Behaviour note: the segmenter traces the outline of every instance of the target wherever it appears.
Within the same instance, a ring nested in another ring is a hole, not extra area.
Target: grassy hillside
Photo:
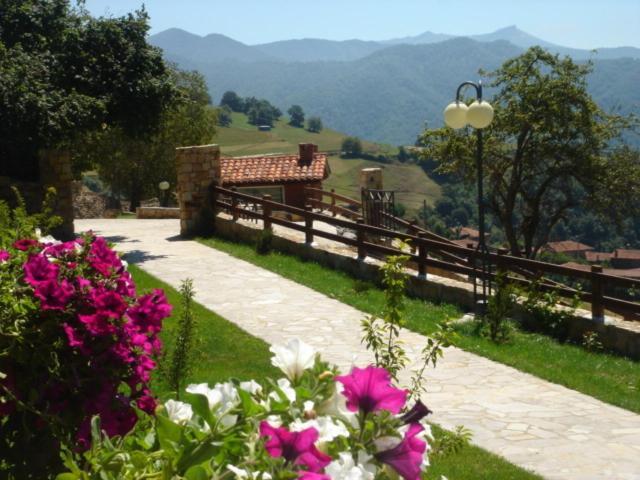
[[[336,192],[359,199],[358,173],[362,168],[373,167],[380,167],[384,169],[383,174],[385,188],[396,190],[396,200],[407,207],[407,218],[413,217],[422,206],[424,198],[430,206],[440,197],[440,187],[424,173],[422,169],[416,165],[399,164],[384,164],[359,158],[353,159],[344,159],[339,156],[340,147],[345,134],[326,128],[319,133],[312,133],[300,128],[291,127],[284,118],[278,122],[270,132],[260,132],[255,126],[248,124],[245,114],[233,113],[233,124],[229,127],[219,127],[216,141],[221,147],[222,155],[239,156],[269,153],[297,153],[299,143],[316,143],[321,151],[330,153],[329,162],[332,174],[325,183],[325,188],[335,188]],[[394,151],[394,147],[363,141],[363,148],[367,153],[376,154]]]

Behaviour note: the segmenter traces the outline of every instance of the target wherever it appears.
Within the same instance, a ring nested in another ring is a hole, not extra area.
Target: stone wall
[[[214,221],[209,188],[212,184],[219,184],[221,175],[220,152],[218,145],[181,147],[176,149],[177,194],[180,211],[180,235],[190,236],[205,233],[213,229]]]
[[[59,239],[69,239],[73,237],[74,233],[73,218],[74,220],[72,178],[70,156],[68,152],[52,151],[46,151],[40,154],[39,167],[40,180],[36,182],[29,182],[17,180],[9,177],[0,177],[0,199],[7,201],[11,206],[15,206],[15,196],[10,187],[16,187],[24,199],[29,212],[33,213],[40,210],[46,189],[53,186],[57,192],[54,213],[63,219],[63,224],[51,233]]]
[[[180,219],[180,209],[171,207],[138,207],[136,210],[136,218],[141,219]]]

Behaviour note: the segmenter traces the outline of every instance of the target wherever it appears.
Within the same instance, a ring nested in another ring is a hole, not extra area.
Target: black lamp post
[[[476,129],[477,141],[476,158],[478,205],[479,238],[476,251],[480,254],[481,284],[481,298],[479,294],[477,280],[474,278],[474,298],[477,313],[484,313],[488,296],[491,288],[490,276],[491,272],[490,263],[488,257],[489,250],[486,244],[484,200],[483,189],[483,144],[482,129],[490,125],[494,114],[493,109],[490,104],[482,99],[482,84],[479,80],[478,83],[467,81],[459,85],[456,92],[456,100],[447,106],[444,111],[444,120],[446,125],[455,129],[464,128],[467,124]],[[476,92],[476,100],[469,106],[460,100],[461,91],[466,85],[474,88]]]

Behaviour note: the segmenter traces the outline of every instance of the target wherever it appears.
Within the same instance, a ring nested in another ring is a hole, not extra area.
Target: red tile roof
[[[595,262],[606,261],[611,259],[614,253],[607,252],[585,251],[585,259],[589,262]]]
[[[563,241],[550,242],[545,245],[545,249],[556,253],[579,252],[590,250],[593,250],[593,247],[576,241],[568,240]]]
[[[465,227],[454,227],[450,229],[454,234],[457,234],[460,239],[474,239],[478,240],[480,235],[479,231],[473,228],[464,226]],[[485,238],[491,237],[489,233],[485,232]]]
[[[624,269],[607,268],[603,268],[603,272],[604,274],[622,277],[640,279],[640,268]],[[592,266],[588,265],[581,264],[574,262],[568,262],[561,265],[561,266],[566,267],[573,268],[585,271],[590,271]]]
[[[640,260],[640,250],[626,249],[616,249],[614,253],[614,258],[630,260]]]
[[[266,155],[242,157],[233,157],[221,158],[221,173],[223,185],[228,186],[257,184],[276,184],[292,182],[300,182],[321,181],[327,178],[330,172],[326,154],[315,153],[310,164],[304,164],[298,155]]]

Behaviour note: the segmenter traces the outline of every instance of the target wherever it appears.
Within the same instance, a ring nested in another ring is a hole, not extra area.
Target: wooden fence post
[[[364,224],[364,219],[360,218],[356,220],[357,227],[356,232],[357,242],[357,246],[358,260],[364,261],[366,257],[366,252],[364,244],[365,238],[364,230],[362,227]]]
[[[602,304],[603,291],[602,282],[600,275],[603,271],[603,267],[600,265],[591,265],[591,289],[592,297],[591,302],[592,318],[593,322],[604,323],[604,308]]]
[[[239,216],[238,205],[238,201],[237,197],[233,196],[231,198],[231,203],[232,207],[231,208],[232,218],[234,222],[238,220]],[[236,187],[232,187],[229,189],[235,193],[238,189]]]
[[[420,236],[420,233],[417,227],[417,221],[414,217],[414,219],[410,221],[410,224],[408,228],[408,233],[411,235],[416,236]],[[416,250],[416,246],[410,243],[411,253],[415,254]]]
[[[426,280],[427,276],[427,267],[426,263],[427,259],[427,249],[425,244],[421,240],[418,246],[419,263],[418,264],[418,278]],[[419,232],[418,237],[422,240],[426,238],[426,232]]]
[[[314,240],[314,236],[312,231],[313,227],[313,218],[310,214],[313,208],[311,204],[306,204],[305,207],[306,212],[305,217],[305,241],[306,245],[311,246]]]
[[[271,230],[272,228],[271,222],[272,206],[266,202],[270,202],[273,196],[266,194],[268,195],[263,195],[262,199],[264,200],[263,205],[263,230]]]
[[[333,217],[336,217],[337,214],[336,209],[336,204],[335,193],[335,189],[332,188],[331,191],[331,212]]]

